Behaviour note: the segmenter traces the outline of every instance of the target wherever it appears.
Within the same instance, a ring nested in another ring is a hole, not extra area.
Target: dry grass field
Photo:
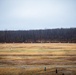
[[[4,44],[0,44],[0,75],[58,75],[62,75],[64,72],[64,75],[76,75],[76,44],[72,43],[25,43],[27,44],[23,43],[6,43]],[[56,73],[56,68],[58,72],[57,74]],[[46,66],[46,71],[44,70],[45,68]]]

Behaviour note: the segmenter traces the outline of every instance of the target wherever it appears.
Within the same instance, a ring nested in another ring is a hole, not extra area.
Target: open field
[[[57,75],[62,75],[63,72],[65,75],[76,75],[76,44],[72,43],[26,43],[28,44],[23,43],[19,44],[21,43],[12,43],[8,44],[7,43],[3,44],[0,44],[0,75]],[[55,72],[55,71],[57,68],[58,72],[57,74]],[[46,66],[46,71],[44,71],[44,69]]]

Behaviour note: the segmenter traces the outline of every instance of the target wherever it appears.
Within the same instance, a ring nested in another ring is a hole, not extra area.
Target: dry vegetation
[[[62,75],[62,73],[65,73],[65,75],[76,75],[76,44],[72,43],[26,43],[28,44],[22,43],[23,44],[17,43],[12,43],[14,44],[10,43],[11,44],[4,43],[6,44],[0,44],[0,75]],[[55,69],[57,68],[58,70],[58,74],[55,73]],[[48,68],[46,69],[48,70],[44,71],[44,67]]]

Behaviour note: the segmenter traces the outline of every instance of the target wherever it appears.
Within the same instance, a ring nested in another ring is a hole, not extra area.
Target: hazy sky
[[[76,27],[76,0],[0,0],[0,30],[22,30],[37,29],[45,29],[60,28],[65,28]]]

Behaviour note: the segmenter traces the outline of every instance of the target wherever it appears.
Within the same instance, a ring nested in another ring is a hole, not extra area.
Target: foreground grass
[[[64,75],[76,75],[76,71],[75,70],[76,68],[70,68],[72,69],[68,68],[57,68],[57,74],[56,72],[56,68],[47,68],[45,72],[44,68],[34,68],[30,69],[22,68],[24,69],[18,68],[10,68],[6,67],[8,68],[0,68],[0,75],[62,75],[64,72]]]
[[[76,75],[76,44],[72,43],[73,44],[69,43],[42,43],[42,44],[40,43],[36,44],[38,43],[31,44],[33,43],[29,44],[31,43],[26,44],[22,43],[23,44],[17,43],[11,43],[9,44],[0,44],[0,75],[62,75],[62,73],[65,73],[65,75]],[[58,74],[55,73],[56,67],[58,70]],[[45,70],[44,72],[44,67],[46,66],[47,68],[46,72]],[[25,67],[25,66],[29,66],[30,67]],[[44,66],[42,65],[46,65],[45,66]],[[50,67],[47,66],[49,65]],[[70,67],[67,66],[72,66]],[[51,67],[52,66],[54,67]]]

